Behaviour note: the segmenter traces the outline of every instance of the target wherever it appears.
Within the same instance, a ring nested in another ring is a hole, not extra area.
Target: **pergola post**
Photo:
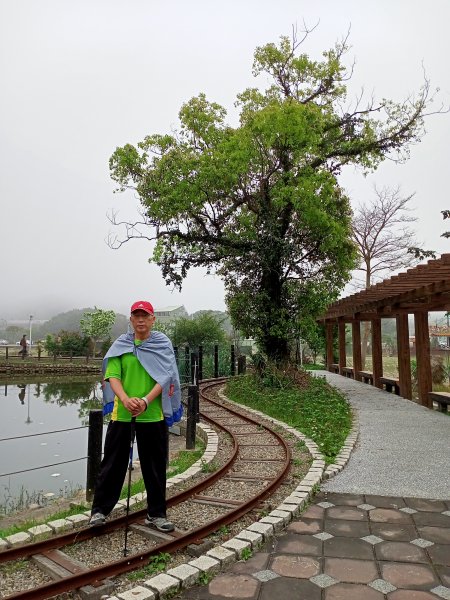
[[[329,371],[333,371],[331,366],[334,362],[333,347],[333,333],[334,325],[332,321],[327,320],[326,323],[326,366]]]
[[[433,405],[428,393],[432,390],[432,380],[430,356],[430,346],[428,320],[428,311],[414,313],[415,329],[415,339],[417,368],[418,392],[419,402],[424,406],[432,409]]]
[[[381,329],[381,318],[371,319],[372,352],[372,362],[373,380],[373,384],[375,387],[382,388],[382,385],[380,379],[383,375],[382,352]]]
[[[352,343],[353,365],[353,371],[355,380],[361,381],[361,377],[359,373],[362,369],[361,342],[361,334],[360,321],[357,319],[352,322]]]
[[[339,374],[343,376],[343,370],[342,372],[343,367],[346,367],[346,331],[345,322],[339,319],[338,326],[338,337],[339,359]]]
[[[397,343],[399,380],[400,394],[403,398],[412,399],[411,365],[410,358],[409,333],[408,316],[407,312],[396,316],[396,321]]]

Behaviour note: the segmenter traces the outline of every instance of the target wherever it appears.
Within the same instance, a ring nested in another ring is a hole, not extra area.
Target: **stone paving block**
[[[59,533],[70,530],[74,527],[74,524],[66,519],[56,519],[58,520],[50,521],[46,524],[51,528],[54,533]]]
[[[409,541],[417,537],[417,533],[415,528],[413,525],[384,523],[375,523],[371,522],[371,529],[373,534],[387,541]]]
[[[269,560],[271,557],[269,552],[256,552],[247,560],[241,560],[234,563],[230,568],[230,572],[240,574],[252,575],[256,572],[267,569]]]
[[[288,513],[290,517],[288,521],[285,523],[286,525],[294,518],[300,515],[301,513],[301,505],[297,504],[283,504],[285,503],[278,505],[274,512],[272,513]]]
[[[378,577],[378,571],[375,561],[349,559],[343,558],[325,558],[324,572],[340,582],[351,583],[368,583]]]
[[[2,552],[8,549],[9,546],[8,545],[7,541],[3,539],[0,539],[0,552]]]
[[[182,564],[178,566],[167,571],[167,575],[174,577],[180,580],[182,589],[188,587],[192,585],[198,581],[200,574],[200,570],[191,565],[187,564]]]
[[[444,528],[428,526],[418,528],[419,532],[422,538],[432,541],[436,543],[450,544],[450,528]]]
[[[361,504],[365,503],[365,499],[363,495],[336,493],[338,492],[329,492],[325,493],[321,493],[318,497],[322,498],[326,501],[328,501],[338,506],[357,506]]]
[[[320,560],[314,557],[291,555],[276,555],[274,558],[270,567],[272,571],[281,576],[293,578],[308,579],[320,573],[321,565]]]
[[[412,525],[411,516],[399,510],[386,508],[376,508],[368,513],[370,521],[373,522],[391,523]]]
[[[427,565],[411,563],[397,563],[391,562],[381,564],[381,568],[382,578],[398,588],[415,589],[429,589],[440,584],[432,568]]]
[[[180,581],[176,578],[170,576],[164,573],[152,577],[151,579],[145,581],[144,585],[154,591],[161,597],[165,595],[173,593],[178,591],[180,587]]]
[[[247,541],[251,543],[253,549],[257,548],[263,543],[263,538],[262,534],[246,529],[237,534],[235,538],[241,539]]]
[[[406,542],[383,542],[375,546],[375,555],[378,560],[388,561],[403,562],[428,563],[429,561],[427,556],[422,548],[416,546]]]
[[[327,518],[359,521],[363,521],[367,519],[367,515],[373,512],[368,513],[357,508],[352,506],[336,506],[327,509]]]
[[[405,501],[402,497],[398,497],[373,495],[365,495],[365,500],[366,502],[374,505],[379,508],[392,508],[397,509],[402,508],[407,506]]]
[[[436,586],[438,587],[432,589],[431,591],[435,594],[441,598],[445,600],[450,600],[450,589],[446,587],[442,586]]]
[[[28,533],[24,532],[18,532],[20,533],[13,534],[9,536],[6,536],[5,539],[9,547],[17,547],[22,545],[31,541],[31,537]]]
[[[385,598],[384,594],[364,585],[343,583],[339,583],[330,587],[325,590],[325,600],[382,600]]]
[[[374,589],[380,592],[381,593],[386,594],[392,592],[396,590],[396,587],[391,584],[388,582],[382,579],[377,579],[369,583],[369,586]]]
[[[336,580],[329,576],[325,574],[320,574],[310,578],[310,581],[322,589],[324,589],[329,587],[339,582],[336,581]]]
[[[435,512],[439,512],[441,513],[447,510],[445,502],[442,500],[425,499],[415,498],[404,498],[405,502],[408,507],[417,510],[415,511]]]
[[[53,531],[52,528],[45,524],[32,527],[27,530],[33,540],[36,541],[47,538],[52,535]]]
[[[222,544],[222,548],[223,547],[236,553],[236,554],[239,559],[242,557],[244,550],[251,551],[252,547],[252,542],[236,538],[232,538]]]
[[[450,588],[450,568],[448,567],[441,566],[437,565],[435,568],[443,585],[449,588]]]
[[[417,527],[432,526],[446,528],[450,528],[450,517],[442,513],[418,512],[411,516],[412,519]]]
[[[325,510],[315,505],[310,505],[302,514],[302,518],[318,519],[322,519],[323,518],[325,514]]]
[[[213,579],[208,586],[209,592],[213,597],[218,596],[222,598],[243,599],[252,598],[256,597],[261,585],[259,581],[249,575],[223,574]]]
[[[205,554],[219,561],[222,568],[226,567],[232,564],[236,560],[236,556],[235,552],[221,546],[219,546],[210,550]]]
[[[136,587],[122,593],[118,594],[117,598],[121,600],[155,600],[157,597],[154,592],[149,589],[142,586],[136,586]]]
[[[87,525],[89,521],[89,517],[87,515],[81,514],[78,514],[66,517],[67,520],[73,523],[74,528],[79,528],[83,527]]]
[[[264,583],[280,576],[270,570],[265,570],[254,573],[253,572],[253,577],[257,578],[260,581]]]
[[[325,531],[333,535],[338,536],[361,538],[370,535],[369,525],[367,521],[360,522],[358,521],[349,521],[337,519],[326,519],[323,527]]]
[[[322,541],[310,535],[305,535],[289,534],[289,533],[278,539],[277,552],[284,554],[293,554],[317,556],[322,556]]]
[[[431,593],[425,591],[409,590],[400,590],[400,589],[388,595],[389,600],[438,600],[437,596]]]
[[[210,556],[203,555],[188,563],[188,564],[202,572],[212,575],[217,574],[220,570],[220,561],[215,559]]]
[[[275,532],[280,531],[283,529],[285,523],[283,519],[284,518],[266,516],[268,517],[266,517],[260,519],[260,523],[264,523],[269,524],[273,526]]]
[[[251,531],[262,534],[265,541],[266,541],[272,538],[274,534],[274,530],[273,526],[269,523],[263,523],[259,521],[246,528]]]
[[[281,510],[277,507],[276,509],[271,511],[268,516],[268,517],[272,517],[276,519],[282,519],[283,523],[283,526],[287,525],[292,519],[292,512],[296,509],[289,510],[283,511],[285,510]]]
[[[450,546],[448,545],[435,544],[433,547],[428,547],[427,551],[433,563],[437,565],[450,566]]]
[[[293,599],[298,600],[321,600],[322,590],[307,579],[297,579],[286,577],[279,577],[270,580],[263,584],[258,600],[289,600]]]
[[[330,557],[351,558],[356,559],[373,560],[374,556],[372,547],[365,542],[359,539],[344,537],[334,537],[323,542],[323,552],[324,556]]]
[[[287,532],[291,532],[299,534],[313,534],[321,532],[323,528],[322,521],[307,519],[303,519],[291,522],[287,528]]]

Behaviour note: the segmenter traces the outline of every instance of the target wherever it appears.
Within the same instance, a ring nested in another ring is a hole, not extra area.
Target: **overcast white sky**
[[[283,34],[290,35],[292,25],[321,23],[303,49],[318,58],[351,28],[349,61],[356,59],[356,70],[349,87],[356,95],[363,85],[368,94],[400,100],[419,88],[423,80],[422,63],[433,86],[441,89],[439,99],[450,105],[450,0],[338,0],[271,0],[190,0],[121,0],[0,0],[0,169],[1,226],[0,231],[0,319],[47,318],[60,311],[95,305],[127,314],[131,302],[146,297],[156,306],[184,304],[189,313],[202,309],[225,309],[223,287],[218,279],[200,272],[191,273],[180,295],[165,286],[158,268],[146,262],[152,251],[145,241],[134,241],[113,252],[105,241],[112,228],[106,216],[111,209],[118,210],[120,217],[133,219],[138,202],[131,195],[113,194],[114,185],[109,176],[108,159],[117,146],[140,141],[146,134],[167,131],[176,126],[180,105],[201,91],[230,110],[231,123],[235,118],[233,104],[236,94],[255,83],[251,73],[254,47],[276,40]],[[416,192],[414,200],[418,236],[427,248],[449,253],[449,242],[439,236],[447,227],[439,212],[450,207],[448,190],[450,134],[450,114],[429,117],[422,143],[412,148],[410,161],[400,167],[388,161],[366,178],[349,168],[341,178],[354,204],[373,195],[372,186],[401,185],[404,194]]]

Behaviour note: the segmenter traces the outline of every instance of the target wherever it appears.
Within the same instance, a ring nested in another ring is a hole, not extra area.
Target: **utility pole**
[[[29,335],[30,351],[30,355],[31,357],[32,347],[32,323],[33,315],[30,315],[29,320]]]

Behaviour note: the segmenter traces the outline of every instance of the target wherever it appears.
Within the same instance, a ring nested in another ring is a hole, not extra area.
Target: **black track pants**
[[[155,517],[166,516],[166,502],[165,498],[166,486],[166,467],[168,443],[168,429],[164,420],[159,422],[149,423],[136,422],[135,427],[137,445],[142,473],[147,493],[148,514]],[[110,421],[105,438],[104,453],[99,476],[96,484],[92,509],[92,513],[99,512],[108,515],[119,500],[121,490],[123,486],[129,462],[131,427],[131,423]]]

